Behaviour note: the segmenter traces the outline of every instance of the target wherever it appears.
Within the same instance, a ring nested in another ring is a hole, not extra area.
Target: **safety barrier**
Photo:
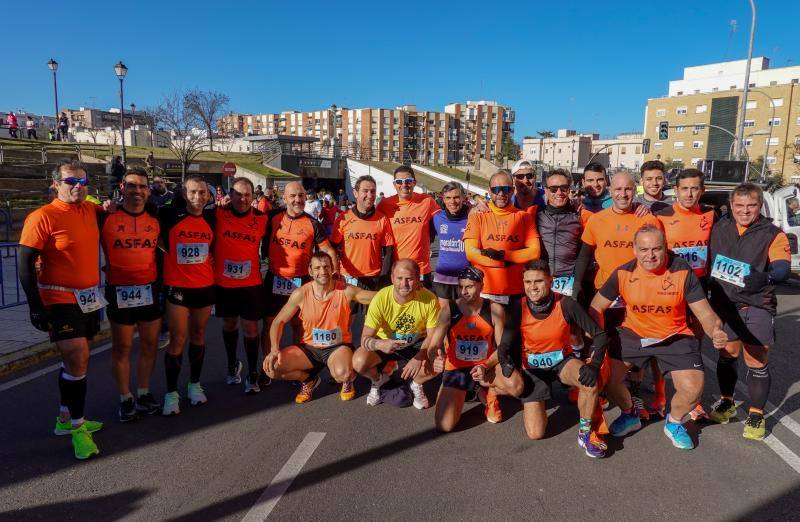
[[[18,256],[19,250],[19,243],[3,242],[0,245],[0,309],[10,308],[28,303],[19,281],[19,260]]]

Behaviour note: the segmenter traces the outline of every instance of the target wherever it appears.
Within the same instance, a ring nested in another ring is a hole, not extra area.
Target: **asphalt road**
[[[196,408],[185,404],[179,418],[149,417],[127,425],[116,422],[117,396],[109,371],[110,351],[95,354],[90,361],[88,415],[108,423],[95,437],[102,455],[88,462],[74,460],[69,439],[51,434],[58,401],[55,370],[0,391],[0,407],[5,419],[0,428],[0,519],[242,520],[260,499],[275,504],[268,518],[278,520],[360,520],[593,519],[633,520],[695,517],[700,520],[793,519],[800,508],[800,376],[793,353],[800,333],[800,290],[783,286],[777,322],[778,342],[770,364],[774,381],[770,401],[782,411],[767,420],[772,434],[765,443],[742,439],[742,424],[699,425],[699,446],[693,451],[676,450],[664,436],[661,420],[620,441],[609,437],[611,456],[602,460],[587,459],[576,443],[577,412],[557,385],[546,440],[528,441],[524,434],[520,410],[514,401],[502,402],[507,419],[497,426],[484,422],[480,405],[469,404],[460,431],[443,436],[433,430],[433,410],[399,409],[384,405],[369,408],[365,401],[368,383],[359,380],[357,400],[341,403],[337,387],[325,381],[309,404],[294,405],[296,386],[278,382],[255,396],[244,396],[241,387],[224,385],[224,356],[218,322],[211,324],[203,381],[210,403]],[[708,381],[704,404],[709,407],[718,391],[712,367],[706,369]],[[153,389],[159,395],[164,392],[163,364],[159,359]],[[302,443],[311,432],[321,441],[310,449]],[[5,384],[33,373],[39,367],[7,378]],[[427,387],[429,397],[434,398],[438,380]],[[285,474],[294,464],[298,472],[295,478]],[[705,348],[706,356],[716,361],[713,349]],[[614,408],[607,413],[611,421],[619,412]],[[184,368],[181,391],[189,372]]]

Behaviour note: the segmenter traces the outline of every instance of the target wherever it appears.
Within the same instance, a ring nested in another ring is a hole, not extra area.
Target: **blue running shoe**
[[[664,432],[676,448],[690,450],[694,448],[694,443],[686,429],[682,423],[672,422],[668,419],[665,423],[664,428]]]
[[[579,433],[578,442],[581,447],[585,449],[586,455],[592,458],[603,458],[606,454],[604,448],[591,439],[591,432],[584,433]]]
[[[622,437],[637,430],[641,429],[642,426],[638,409],[634,407],[629,414],[623,413],[613,422],[609,428],[610,433],[615,437]]]

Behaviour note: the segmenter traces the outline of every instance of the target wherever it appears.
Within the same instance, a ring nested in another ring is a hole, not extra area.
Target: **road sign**
[[[222,167],[222,172],[223,176],[228,176],[226,177],[234,176],[236,173],[236,165],[232,163],[228,162],[229,163],[225,163]]]

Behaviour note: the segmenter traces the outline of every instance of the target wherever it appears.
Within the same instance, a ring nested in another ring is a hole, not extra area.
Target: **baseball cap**
[[[535,170],[533,163],[529,160],[523,159],[517,161],[513,166],[511,170],[512,175],[516,174],[520,170],[529,168]]]

